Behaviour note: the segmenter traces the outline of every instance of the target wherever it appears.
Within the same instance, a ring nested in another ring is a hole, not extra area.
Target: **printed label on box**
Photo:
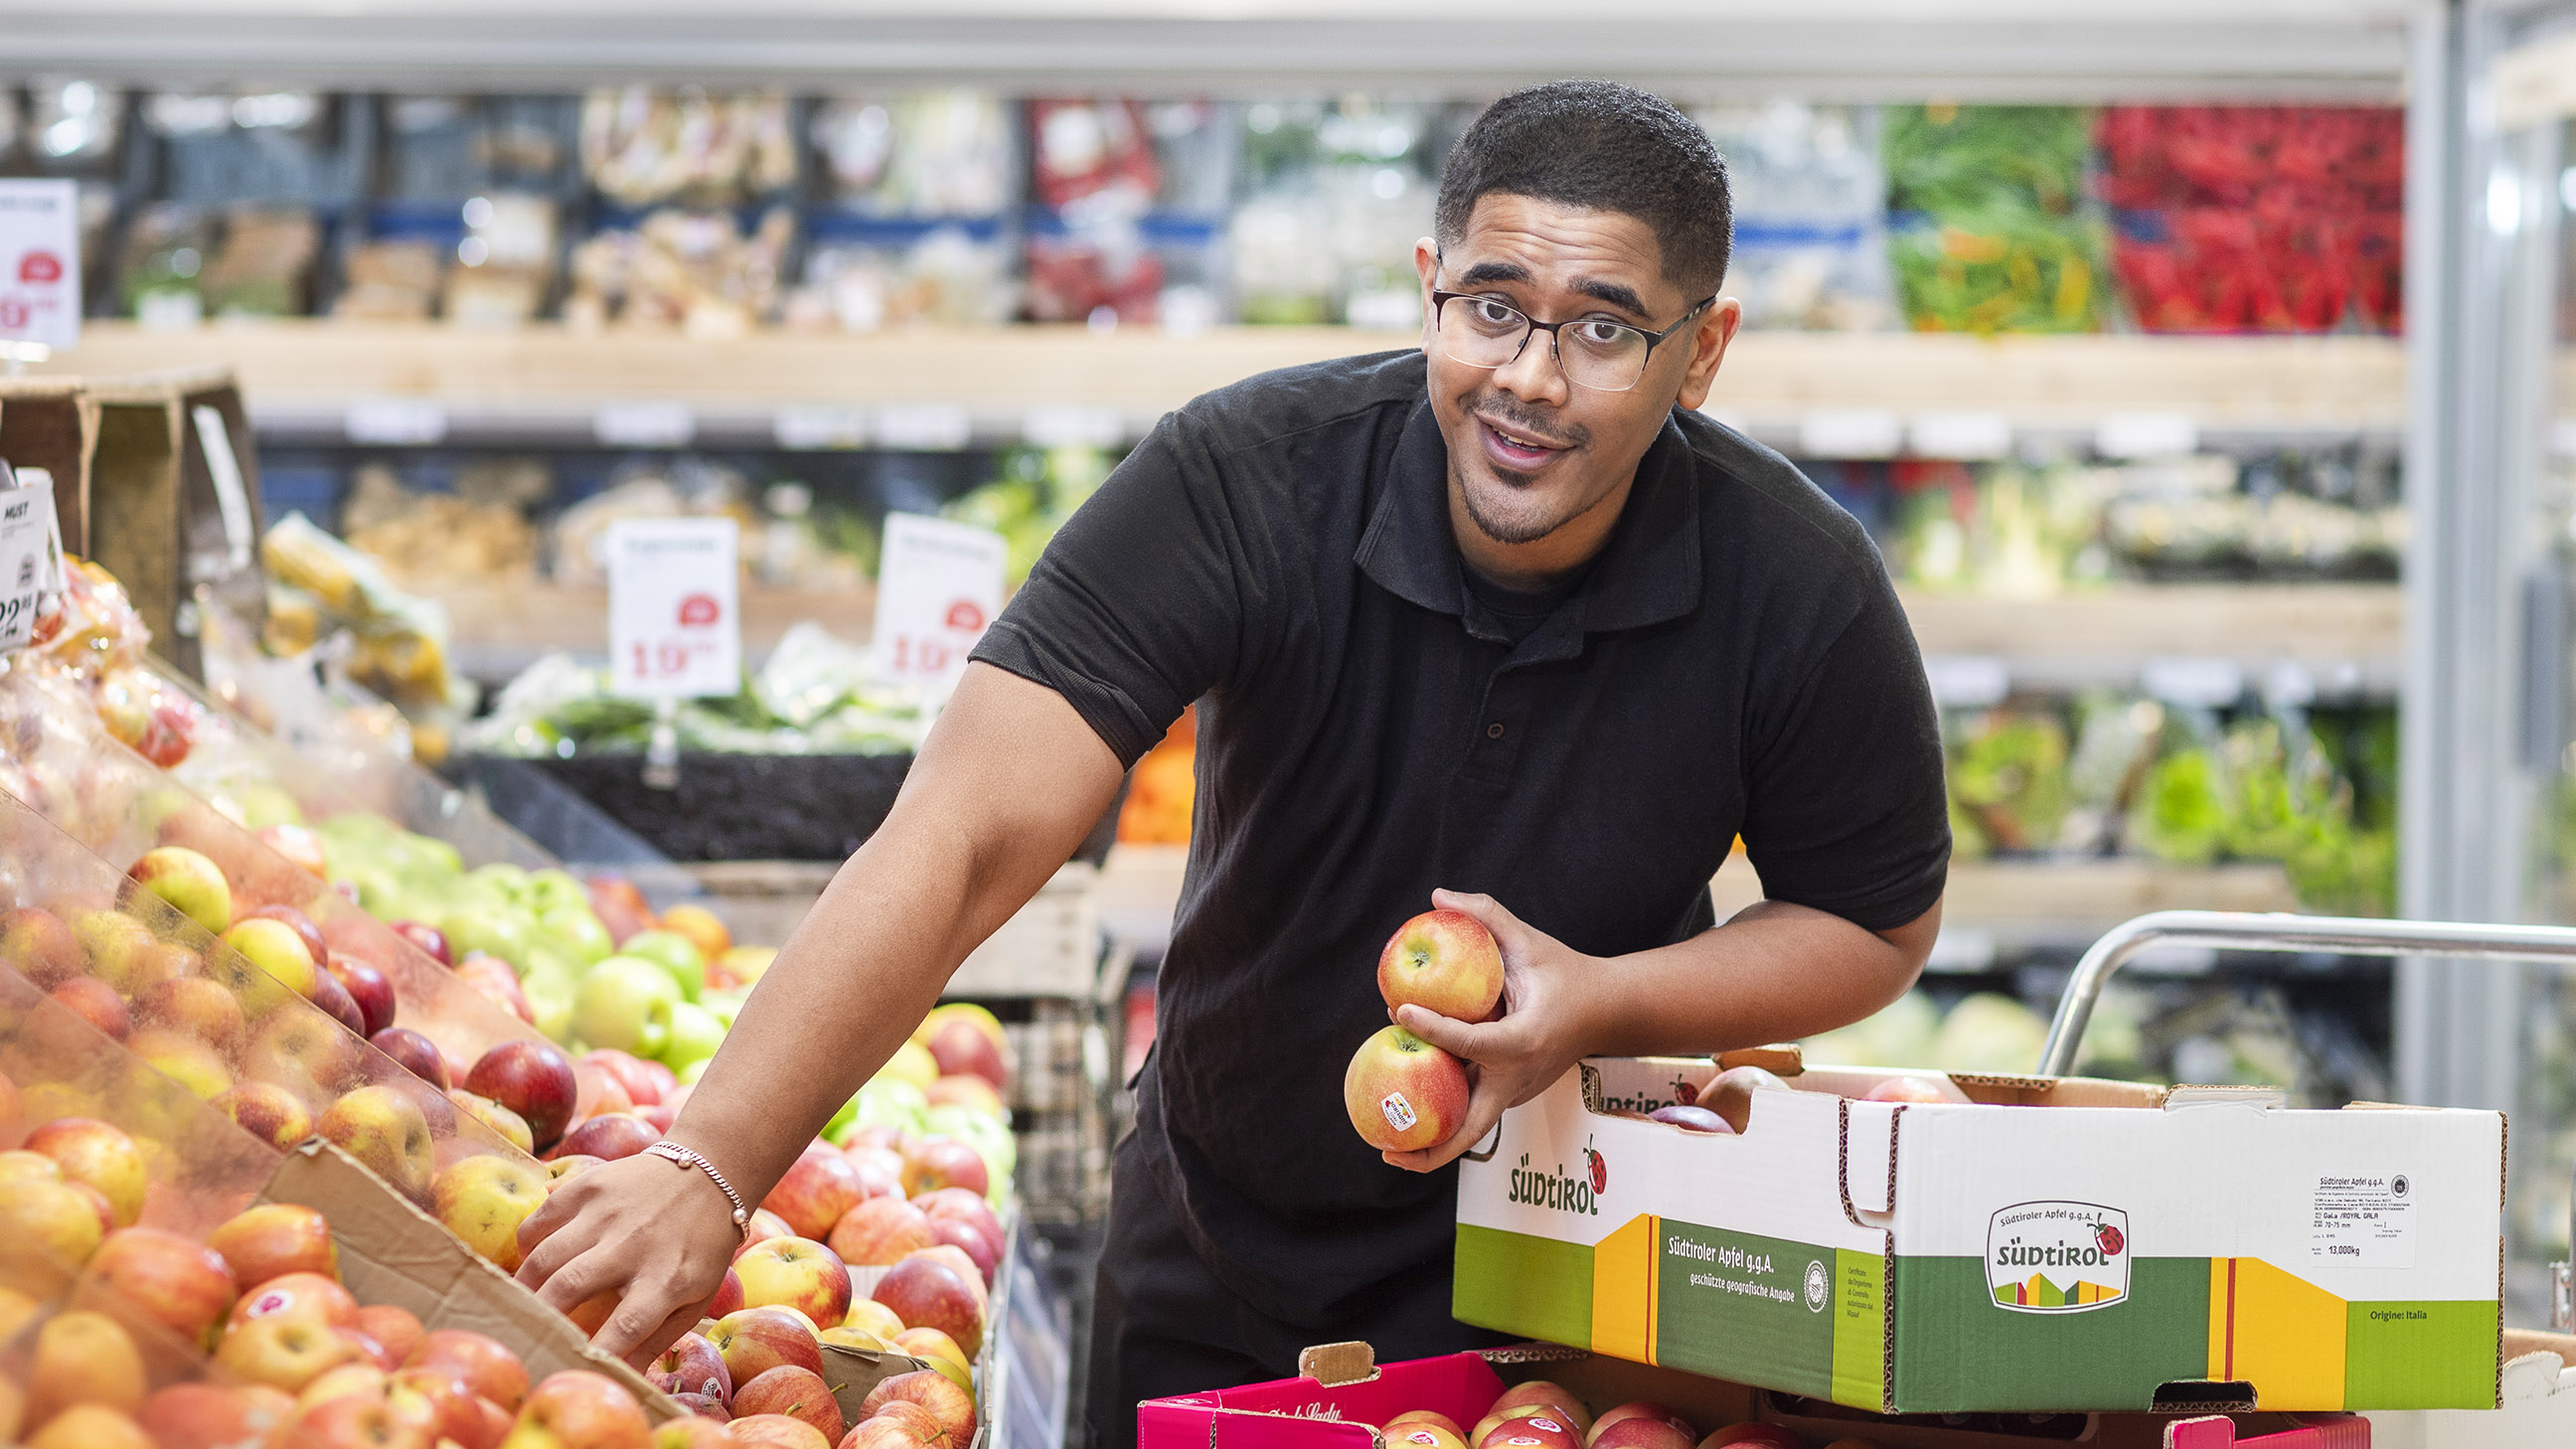
[[[2017,1204],[1995,1212],[1990,1221],[1986,1256],[1988,1288],[1997,1306],[2015,1312],[2058,1313],[2089,1311],[2110,1306],[2127,1297],[2129,1281],[2128,1220],[2124,1211],[2081,1202],[2044,1201]]]
[[[2353,1173],[2320,1175],[2314,1191],[2310,1259],[2349,1267],[2406,1269],[2415,1265],[2413,1182],[2404,1174]]]

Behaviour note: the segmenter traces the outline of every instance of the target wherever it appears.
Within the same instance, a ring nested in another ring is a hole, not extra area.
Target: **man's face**
[[[1547,333],[1534,331],[1516,360],[1492,369],[1463,364],[1446,355],[1431,290],[1495,297],[1541,323],[1603,318],[1655,333],[1671,326],[1699,301],[1663,275],[1658,239],[1644,222],[1622,213],[1580,209],[1507,193],[1480,197],[1464,233],[1441,250],[1429,238],[1416,245],[1425,303],[1429,396],[1447,442],[1454,499],[1478,533],[1507,549],[1538,544],[1579,520],[1592,519],[1594,543],[1614,518],[1638,463],[1674,405],[1699,406],[1738,317],[1735,303],[1722,301],[1654,348],[1635,388],[1614,393],[1572,384],[1559,366]]]

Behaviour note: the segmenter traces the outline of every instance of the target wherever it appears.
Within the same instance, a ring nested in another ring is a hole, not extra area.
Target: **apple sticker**
[[[1410,1129],[1418,1119],[1404,1095],[1399,1091],[1387,1094],[1380,1103],[1381,1112],[1392,1129],[1400,1133]]]

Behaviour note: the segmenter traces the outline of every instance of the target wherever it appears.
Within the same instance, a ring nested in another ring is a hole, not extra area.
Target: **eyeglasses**
[[[1516,361],[1536,330],[1550,333],[1552,356],[1570,383],[1596,391],[1619,392],[1632,389],[1640,381],[1653,347],[1683,328],[1718,299],[1714,295],[1693,306],[1671,326],[1655,333],[1606,318],[1587,318],[1558,322],[1538,322],[1508,303],[1492,296],[1432,291],[1443,355],[1463,365],[1494,370]]]

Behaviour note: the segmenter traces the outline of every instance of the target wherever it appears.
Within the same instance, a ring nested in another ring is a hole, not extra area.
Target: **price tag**
[[[971,436],[971,419],[965,408],[939,405],[900,405],[881,408],[875,417],[875,431],[879,447],[905,451],[953,451],[965,447]]]
[[[2196,421],[2188,414],[2111,414],[2102,418],[2096,429],[2095,452],[2105,459],[2124,460],[2187,456],[2198,451],[2199,441]]]
[[[2002,703],[2010,692],[2010,671],[2005,659],[1987,656],[1926,655],[1923,661],[1936,705],[1945,708],[1988,708]]]
[[[1905,434],[1901,417],[1890,409],[1821,409],[1808,412],[1800,419],[1798,432],[1799,452],[1804,457],[1829,460],[1890,458],[1898,453]]]
[[[374,398],[352,401],[343,413],[344,436],[352,443],[379,446],[429,446],[442,442],[450,426],[444,406],[426,399]]]
[[[874,642],[882,675],[892,682],[918,685],[936,698],[953,689],[964,670],[968,654],[1001,607],[1008,544],[998,533],[951,521],[894,512],[887,517],[877,601]]]
[[[59,534],[54,513],[52,480],[43,470],[26,470],[13,477],[0,465],[0,507],[0,653],[14,652],[29,643],[42,595],[60,588]]]
[[[2231,660],[2201,657],[2149,659],[2141,669],[2141,689],[2151,697],[2169,703],[2210,708],[2225,708],[2238,702],[2246,691],[2243,670]]]
[[[1909,440],[1912,453],[1921,458],[1956,460],[1985,460],[2003,457],[2010,451],[2012,437],[2010,422],[2003,413],[1979,411],[1937,411],[1918,414],[1911,422]]]
[[[1124,429],[1119,415],[1112,409],[1071,406],[1034,407],[1025,414],[1021,430],[1024,441],[1035,448],[1078,445],[1113,447],[1123,440]]]
[[[75,185],[71,180],[0,180],[0,340],[34,342],[59,350],[74,347],[79,339],[82,289]]]
[[[773,415],[773,435],[780,448],[798,451],[861,448],[868,438],[868,414],[860,408],[825,405],[788,405],[779,407]]]
[[[632,402],[601,405],[594,413],[593,431],[597,441],[606,446],[640,448],[674,448],[687,446],[694,439],[695,419],[688,405],[674,402]]]
[[[610,595],[609,630],[613,689],[624,698],[675,699],[731,695],[742,687],[742,656],[738,593],[738,527],[730,518],[628,519],[611,524],[604,539]]]

